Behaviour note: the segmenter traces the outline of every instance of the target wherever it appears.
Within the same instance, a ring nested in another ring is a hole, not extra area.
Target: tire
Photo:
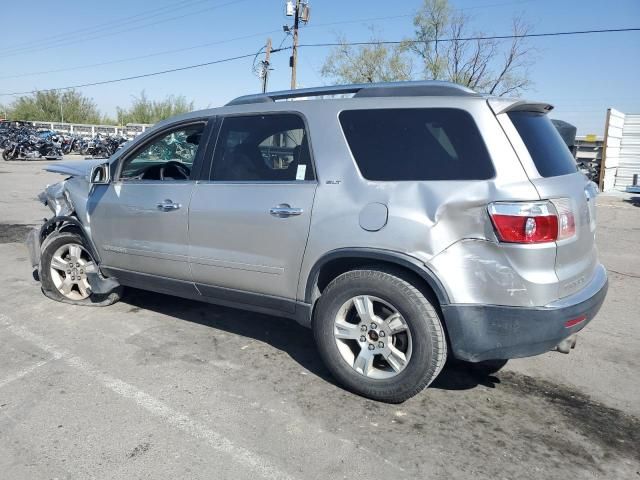
[[[354,393],[376,400],[391,403],[400,403],[414,396],[428,386],[438,375],[444,366],[447,355],[447,345],[444,330],[434,305],[399,271],[375,268],[350,271],[335,278],[327,287],[318,301],[313,322],[314,335],[319,353],[329,371],[340,384]],[[359,357],[373,355],[373,360],[358,363]],[[374,318],[369,330],[363,331],[370,318]],[[374,312],[374,316],[359,313],[361,308],[363,312]],[[360,335],[357,340],[352,338],[353,334]],[[400,362],[392,357],[405,359]],[[395,354],[389,355],[390,347]],[[383,339],[383,329],[387,332]],[[336,335],[347,337],[338,339]],[[358,365],[364,365],[360,371]]]
[[[4,149],[2,153],[2,157],[4,161],[8,161],[12,159],[11,158],[9,151],[6,149]]]
[[[86,306],[107,306],[116,302],[121,298],[122,288],[118,287],[106,294],[96,294],[90,291],[90,286],[86,280],[86,272],[92,271],[97,272],[98,268],[96,263],[89,253],[90,249],[81,235],[71,232],[57,232],[52,234],[43,242],[41,256],[40,267],[38,272],[43,293],[47,297],[60,302]],[[68,283],[64,281],[68,274],[64,270],[68,268],[69,262],[63,269],[55,268],[60,266],[60,259],[67,261],[76,258],[76,268],[67,270],[75,275],[82,274],[82,281],[77,281],[66,295],[63,291]],[[81,255],[68,256],[58,253],[69,250],[70,254],[79,251],[75,248],[80,247]]]

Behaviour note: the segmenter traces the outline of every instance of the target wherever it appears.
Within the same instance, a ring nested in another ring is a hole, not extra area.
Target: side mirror
[[[89,183],[93,185],[102,185],[110,183],[110,167],[109,163],[105,163],[96,166],[92,168],[89,179]]]

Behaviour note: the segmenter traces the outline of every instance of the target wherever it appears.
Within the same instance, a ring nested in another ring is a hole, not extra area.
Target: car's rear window
[[[509,112],[508,115],[527,148],[539,174],[543,177],[552,177],[575,173],[578,168],[570,150],[547,115],[542,113],[522,111]]]
[[[343,111],[339,116],[340,122],[353,156],[363,177],[376,181],[390,181],[467,180],[482,180],[492,178],[495,172],[487,150],[479,131],[471,115],[464,110],[444,108],[424,109],[372,109]]]

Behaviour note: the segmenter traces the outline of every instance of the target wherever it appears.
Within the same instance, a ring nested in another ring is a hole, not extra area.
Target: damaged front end
[[[45,218],[42,226],[34,227],[27,235],[26,242],[30,257],[33,269],[39,269],[42,243],[49,235],[55,231],[59,231],[63,226],[70,224],[74,225],[79,228],[83,228],[75,216],[73,216],[75,210],[66,187],[69,178],[61,182],[47,186],[44,191],[37,196],[38,200],[51,209],[53,217],[49,219]]]
[[[72,232],[82,237],[85,248],[99,267],[100,259],[98,252],[84,223],[88,221],[88,216],[86,210],[87,201],[91,187],[83,171],[74,172],[53,170],[49,167],[47,170],[59,173],[72,173],[73,175],[60,182],[49,185],[38,195],[38,199],[53,212],[53,216],[45,219],[41,226],[33,228],[27,235],[26,242],[34,275],[37,280],[42,279],[42,257],[48,243],[59,234],[65,232]],[[98,267],[97,272],[87,273],[87,280],[94,294],[108,294],[120,286],[116,279],[103,277]]]

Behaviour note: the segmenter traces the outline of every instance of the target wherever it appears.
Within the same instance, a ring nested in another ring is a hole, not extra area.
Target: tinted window
[[[245,116],[224,118],[218,140],[210,179],[217,181],[302,181],[314,179],[307,135],[303,121],[299,116],[291,114]]]
[[[120,177],[125,180],[184,180],[189,178],[204,128],[204,124],[194,124],[176,129],[162,135],[151,141],[136,153],[124,160]]]
[[[461,109],[384,109],[343,111],[339,118],[351,151],[363,176],[369,180],[388,181],[417,180],[477,180],[493,178],[495,172],[488,153],[475,123],[469,114]]]
[[[539,173],[543,177],[551,177],[575,173],[577,169],[576,163],[570,151],[555,127],[546,114],[533,112],[518,111],[507,113],[526,146],[532,158]]]

